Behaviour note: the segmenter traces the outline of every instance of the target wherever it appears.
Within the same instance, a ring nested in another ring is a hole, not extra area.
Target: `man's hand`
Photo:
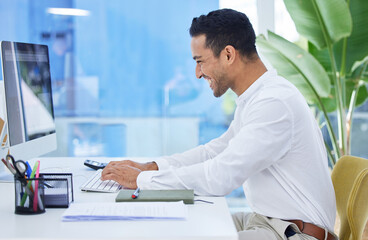
[[[136,181],[138,176],[141,171],[158,170],[157,164],[153,162],[145,163],[138,163],[133,161],[127,160],[121,161],[112,161],[106,166],[102,172],[101,176],[101,180],[113,180],[125,187],[134,189],[137,188],[137,183]]]
[[[140,163],[129,160],[124,160],[120,161],[113,161],[108,164],[113,166],[118,165],[125,165],[137,168],[141,170],[142,171],[158,170],[158,167],[156,163],[154,162]]]

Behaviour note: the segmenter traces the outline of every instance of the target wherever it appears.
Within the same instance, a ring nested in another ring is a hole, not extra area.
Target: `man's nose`
[[[203,75],[202,70],[201,72],[201,68],[199,64],[197,64],[196,67],[195,73],[197,78],[200,79]]]

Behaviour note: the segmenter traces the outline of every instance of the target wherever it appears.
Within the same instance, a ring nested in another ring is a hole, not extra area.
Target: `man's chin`
[[[219,89],[213,89],[211,88],[213,92],[213,95],[217,98],[222,96],[226,91],[222,91],[225,90],[223,88],[221,92],[220,90],[219,92]]]
[[[221,97],[223,94],[224,93],[213,92],[213,95],[217,98]]]

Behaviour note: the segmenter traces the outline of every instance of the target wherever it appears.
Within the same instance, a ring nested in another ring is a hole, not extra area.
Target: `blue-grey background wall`
[[[194,73],[195,65],[191,55],[189,29],[192,18],[219,8],[219,2],[215,0],[159,0],[155,1],[147,0],[128,1],[118,0],[105,1],[101,0],[14,0],[12,1],[0,1],[0,14],[2,21],[2,27],[0,31],[0,40],[38,43],[49,45],[55,114],[56,118],[71,117],[114,118],[144,118],[155,117],[160,118],[193,117],[199,118],[199,143],[204,143],[224,132],[228,122],[222,106],[223,100],[214,98],[211,90],[203,79],[197,80]],[[126,145],[125,126],[102,127],[97,124],[82,123],[66,130],[70,138],[66,143],[73,146],[73,140],[82,135],[91,142],[106,141],[103,143],[111,149],[104,153],[111,156],[123,156],[126,152],[121,145]],[[70,16],[48,14],[48,8],[75,8],[89,11],[89,16]],[[117,130],[123,132],[116,137]],[[115,138],[120,138],[117,144]],[[115,143],[117,147],[111,148]]]

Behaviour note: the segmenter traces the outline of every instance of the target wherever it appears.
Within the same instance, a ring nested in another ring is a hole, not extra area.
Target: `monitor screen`
[[[7,105],[7,111],[10,146],[14,145],[53,133],[55,132],[54,116],[52,104],[52,97],[50,71],[47,46],[31,44],[3,42],[4,51],[3,52],[4,80],[5,94]]]
[[[5,101],[6,118],[3,125],[7,126],[8,146],[8,151],[16,158],[26,160],[47,153],[56,149],[56,137],[51,86],[50,66],[49,62],[48,47],[45,45],[22,43],[3,41],[1,44],[1,52],[3,76]]]

